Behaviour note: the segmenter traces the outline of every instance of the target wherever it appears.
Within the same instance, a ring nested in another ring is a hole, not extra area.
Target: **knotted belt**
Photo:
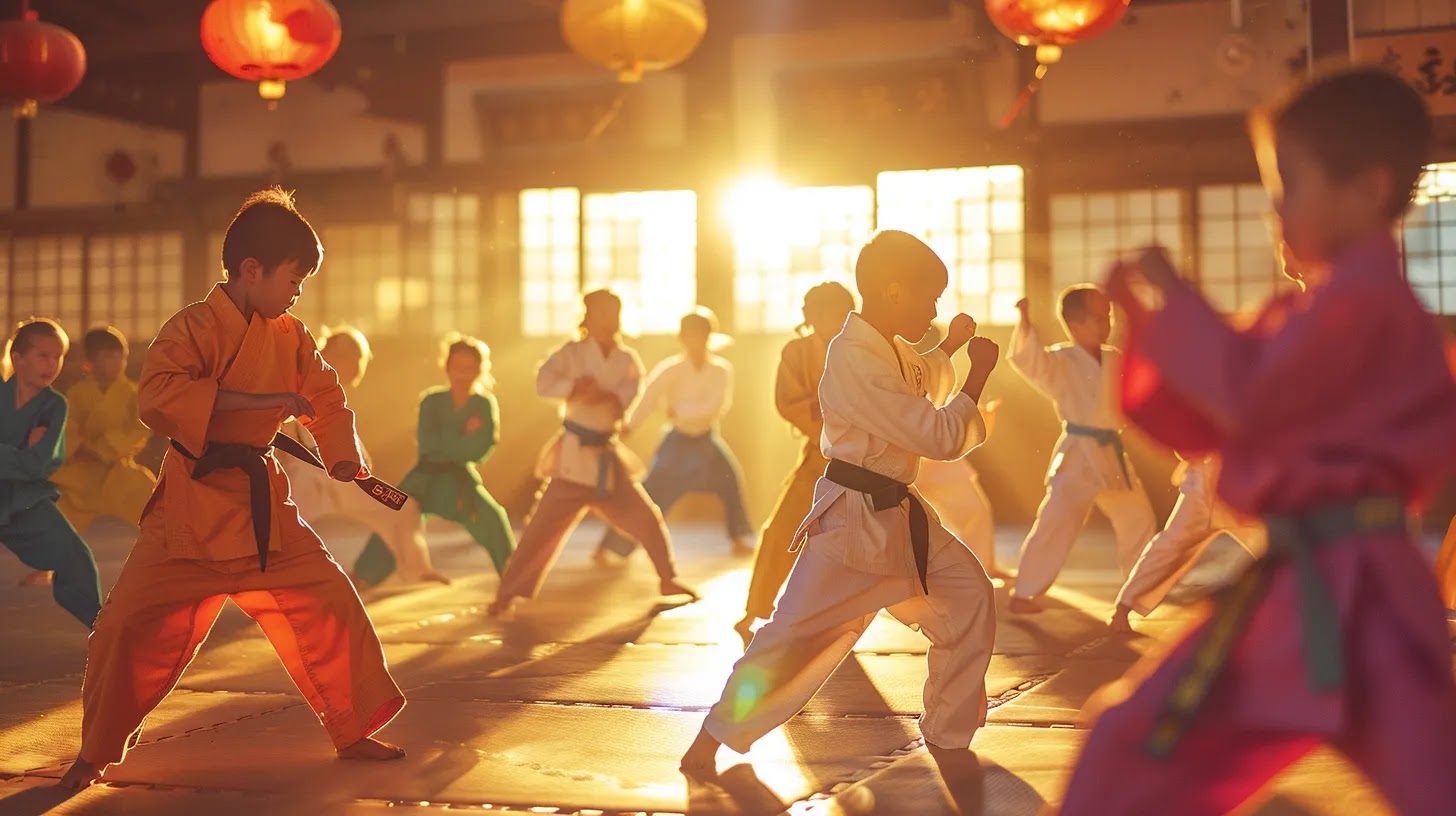
[[[1120,469],[1126,485],[1131,489],[1132,485],[1126,461],[1126,452],[1122,437],[1121,431],[1114,429],[1109,429],[1064,422],[1064,432],[1070,436],[1079,436],[1091,439],[1103,447],[1112,447],[1117,456]]]
[[[1395,497],[1367,497],[1348,503],[1325,506],[1300,514],[1266,516],[1269,554],[1255,563],[1239,580],[1216,597],[1213,612],[1171,696],[1157,718],[1146,748],[1154,757],[1168,757],[1203,704],[1276,569],[1289,562],[1296,574],[1305,660],[1311,688],[1323,691],[1340,687],[1345,679],[1338,608],[1327,581],[1321,575],[1316,555],[1321,548],[1358,534],[1408,531],[1403,502]]]
[[[194,462],[192,480],[202,479],[216,470],[233,468],[243,470],[248,476],[250,511],[261,571],[265,572],[271,531],[271,492],[268,480],[267,454],[274,448],[327,472],[326,465],[307,447],[292,437],[278,432],[268,447],[259,447],[238,443],[208,443],[201,456],[194,455],[176,440],[171,440],[171,446],[183,456]],[[393,510],[400,510],[409,497],[404,492],[373,476],[363,479],[357,479],[352,482],[375,500]]]
[[[918,577],[923,589],[928,593],[927,575],[929,548],[929,529],[927,513],[919,500],[909,489],[909,485],[845,461],[832,458],[828,463],[824,475],[826,479],[847,489],[867,495],[875,511],[885,510],[908,502],[910,536]]]
[[[610,475],[611,459],[606,449],[614,442],[615,433],[594,430],[565,419],[563,425],[564,430],[577,438],[582,446],[603,449],[599,453],[597,479],[595,493],[598,498],[605,498],[608,494]]]

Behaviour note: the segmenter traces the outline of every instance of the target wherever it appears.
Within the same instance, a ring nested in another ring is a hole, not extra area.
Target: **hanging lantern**
[[[14,106],[18,117],[29,118],[35,116],[39,104],[50,104],[68,96],[80,83],[86,70],[86,54],[81,42],[70,31],[52,24],[40,22],[37,13],[29,9],[26,0],[21,1],[21,19],[0,21],[0,105]]]
[[[583,58],[616,71],[620,82],[638,82],[645,71],[670,68],[686,59],[701,42],[707,27],[706,12],[702,0],[566,0],[561,9],[561,29],[568,46]]]
[[[330,60],[337,50],[341,39],[341,26],[337,11],[328,0],[213,0],[204,11],[201,23],[201,40],[207,55],[220,68],[234,77],[257,82],[259,95],[273,108],[284,95],[286,81],[304,78],[315,72]]]
[[[1090,39],[1111,29],[1122,17],[1131,0],[986,0],[986,12],[998,30],[1021,46],[1036,46],[1037,67],[1034,78],[1021,93],[1000,124],[1006,128],[1014,121],[1029,102],[1051,65],[1061,60],[1062,47]]]

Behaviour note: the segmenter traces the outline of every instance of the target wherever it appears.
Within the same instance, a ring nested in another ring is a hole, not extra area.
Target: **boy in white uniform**
[[[963,313],[953,320],[942,346],[922,356],[905,339],[918,340],[929,328],[948,278],[945,266],[927,245],[904,232],[884,231],[875,236],[859,253],[855,277],[864,305],[830,344],[819,395],[824,424],[821,446],[830,463],[817,486],[814,506],[794,537],[795,547],[807,540],[771,620],[757,632],[681,764],[685,775],[701,779],[714,777],[720,744],[741,752],[799,711],[825,682],[882,608],[924,633],[931,642],[921,730],[934,753],[962,755],[986,716],[985,676],[995,636],[993,588],[980,564],[942,525],[912,487],[922,456],[946,460],[962,457],[985,438],[977,402],[999,353],[992,341],[974,336],[975,322]],[[947,401],[956,384],[949,355],[967,343],[972,367],[960,394]]]
[[[1051,587],[1094,504],[1112,523],[1124,580],[1155,531],[1156,523],[1151,505],[1125,452],[1121,436],[1123,422],[1114,405],[1121,369],[1121,352],[1106,343],[1111,331],[1111,305],[1104,292],[1088,283],[1068,288],[1061,295],[1059,313],[1070,342],[1045,347],[1030,321],[1028,300],[1018,302],[1021,318],[1012,339],[1011,365],[1052,402],[1063,427],[1046,478],[1047,490],[1030,533],[1024,542],[1009,610],[1015,613],[1037,612],[1041,607],[1037,599]]]
[[[1163,529],[1151,540],[1133,568],[1117,597],[1115,610],[1109,621],[1110,628],[1117,632],[1130,632],[1129,613],[1135,610],[1145,618],[1161,603],[1171,589],[1195,566],[1210,543],[1220,534],[1228,534],[1255,558],[1260,558],[1267,549],[1267,535],[1262,524],[1238,516],[1214,496],[1220,467],[1216,457],[1206,456],[1194,461],[1180,461],[1173,478],[1181,493]]]

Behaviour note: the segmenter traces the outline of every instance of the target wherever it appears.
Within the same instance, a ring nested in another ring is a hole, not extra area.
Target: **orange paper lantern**
[[[258,82],[259,95],[268,101],[271,109],[284,94],[286,81],[300,79],[312,74],[329,61],[338,49],[342,37],[338,12],[328,0],[213,0],[204,11],[201,23],[201,40],[207,55],[220,69],[237,78]]]
[[[84,76],[86,68],[86,53],[81,43],[70,31],[52,24],[40,22],[36,13],[23,2],[21,19],[0,21],[0,105],[14,106],[21,117],[34,117],[38,105],[56,102],[74,91]]]
[[[701,42],[707,27],[706,12],[702,0],[566,0],[561,8],[561,26],[564,39],[573,51],[588,60],[614,70],[622,82],[639,82],[645,70],[660,70],[672,67],[687,58]]]
[[[1015,120],[1037,89],[1040,80],[1045,77],[1048,67],[1060,60],[1062,47],[1090,39],[1112,28],[1124,14],[1131,0],[986,0],[986,12],[998,30],[1021,46],[1035,46],[1038,65],[1034,79],[1020,95],[1002,122],[1004,128]]]

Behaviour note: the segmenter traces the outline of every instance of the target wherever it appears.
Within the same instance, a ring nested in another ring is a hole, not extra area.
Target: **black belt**
[[[614,433],[594,430],[566,419],[563,423],[564,430],[578,438],[581,444],[586,447],[595,447],[604,449],[599,455],[597,478],[595,491],[598,498],[605,498],[608,492],[608,486],[610,475],[610,460],[605,449],[611,445],[614,439]]]
[[[242,470],[248,475],[250,509],[261,572],[266,570],[267,553],[271,534],[271,492],[268,481],[267,453],[275,448],[327,472],[327,468],[317,456],[299,441],[279,432],[268,447],[259,447],[238,443],[208,443],[200,457],[193,454],[174,439],[170,445],[183,456],[195,462],[192,474],[194,480],[203,478],[216,470],[233,468]],[[357,479],[353,482],[373,499],[394,510],[400,510],[408,498],[407,494],[373,476],[365,479]]]
[[[909,485],[842,460],[833,459],[828,462],[824,475],[826,479],[847,489],[869,496],[874,510],[880,511],[900,505],[908,500],[910,536],[918,577],[923,589],[928,593],[928,582],[927,578],[929,547],[929,533],[928,516],[922,504],[909,489]]]
[[[1201,708],[1276,567],[1291,562],[1298,582],[1299,614],[1307,669],[1311,687],[1317,690],[1337,689],[1343,682],[1344,667],[1337,607],[1329,587],[1319,570],[1316,554],[1319,549],[1358,534],[1408,531],[1403,501],[1393,497],[1369,497],[1342,504],[1329,505],[1296,515],[1272,515],[1265,518],[1270,552],[1216,598],[1214,610],[1191,657],[1158,718],[1145,748],[1154,756],[1167,757]]]

